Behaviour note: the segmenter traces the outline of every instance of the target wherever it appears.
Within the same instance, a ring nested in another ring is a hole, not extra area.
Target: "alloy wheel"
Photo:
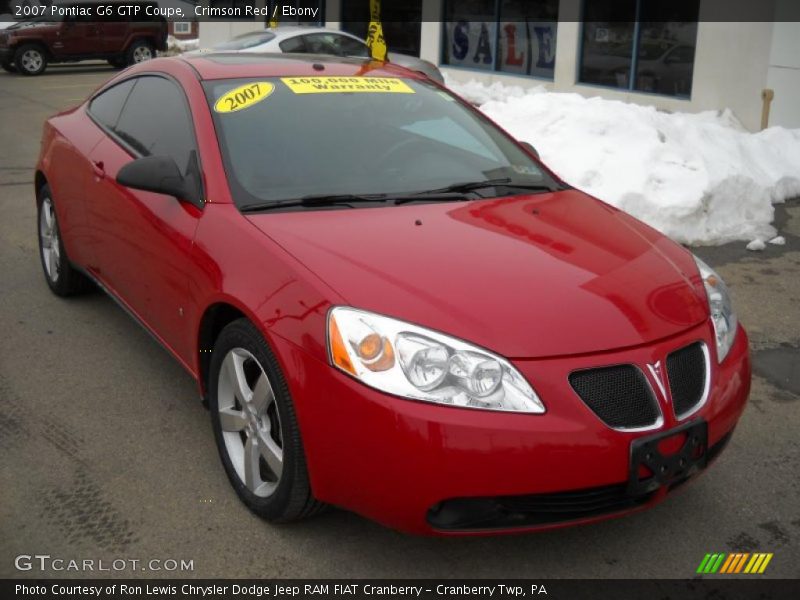
[[[61,268],[60,244],[57,220],[51,199],[45,197],[42,202],[39,221],[41,250],[47,275],[54,284],[59,279]]]
[[[139,46],[134,49],[133,54],[133,62],[136,64],[152,59],[153,57],[151,49],[147,46]]]
[[[24,69],[29,72],[36,72],[42,67],[43,61],[43,57],[40,51],[33,49],[29,49],[22,54],[21,63]]]
[[[239,478],[250,492],[259,497],[267,497],[274,493],[283,473],[284,458],[281,425],[273,388],[262,366],[252,354],[243,348],[234,348],[227,353],[221,364],[218,385],[218,403],[219,421],[226,450],[231,463]]]

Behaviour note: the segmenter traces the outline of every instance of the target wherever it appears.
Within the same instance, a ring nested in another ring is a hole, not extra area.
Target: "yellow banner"
[[[382,61],[386,61],[387,55],[387,46],[384,38],[380,15],[380,0],[370,0],[370,22],[366,42],[370,50],[371,55],[374,60]]]
[[[363,77],[320,76],[322,77],[285,77],[280,80],[296,94],[338,93],[357,92],[388,93],[415,93],[413,89],[400,79],[396,78]]]

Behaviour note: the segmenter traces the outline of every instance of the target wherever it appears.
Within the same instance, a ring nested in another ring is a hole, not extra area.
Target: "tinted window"
[[[333,45],[336,50],[337,54],[344,56],[367,57],[369,56],[369,50],[365,43],[346,36],[334,34],[327,34],[331,44]]]
[[[328,36],[321,34],[315,34],[303,36],[307,52],[314,54],[327,54],[336,55],[337,51],[335,47],[331,42]]]
[[[173,82],[160,77],[146,76],[138,79],[126,103],[115,129],[116,134],[142,155],[171,156],[182,170],[187,166],[190,153],[194,148],[192,123],[183,93]]]
[[[305,52],[320,54],[329,54],[339,56],[369,57],[369,51],[365,43],[346,36],[332,33],[319,33],[317,34],[308,34],[302,37],[305,47]],[[284,49],[285,53],[290,51]]]
[[[115,127],[121,111],[130,92],[134,84],[134,80],[129,80],[112,87],[98,95],[91,101],[89,109],[92,116],[100,123],[112,129]]]
[[[289,53],[303,53],[307,52],[304,41],[302,36],[298,36],[296,37],[290,38],[283,41],[279,43],[282,52]]]

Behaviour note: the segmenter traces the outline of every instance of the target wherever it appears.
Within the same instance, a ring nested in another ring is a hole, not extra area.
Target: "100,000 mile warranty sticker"
[[[413,89],[400,79],[396,78],[364,77],[347,77],[325,76],[323,77],[285,77],[281,79],[290,90],[296,94],[331,93],[354,92],[401,93],[411,94],[415,93]]]

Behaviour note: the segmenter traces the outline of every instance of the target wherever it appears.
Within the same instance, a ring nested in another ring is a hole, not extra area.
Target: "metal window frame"
[[[635,89],[636,74],[638,69],[641,35],[641,18],[642,0],[635,0],[634,27],[632,43],[632,52],[630,64],[630,73],[627,87],[616,87],[597,83],[585,82],[581,80],[581,73],[583,64],[585,41],[584,35],[586,24],[585,16],[586,12],[586,3],[591,0],[581,0],[580,13],[580,20],[581,24],[575,76],[575,84],[625,92],[669,98],[679,101],[690,101],[694,91],[693,78],[690,93],[685,96],[656,92],[644,91]],[[696,51],[693,63],[693,70],[696,63]],[[698,18],[697,24],[701,23]]]

